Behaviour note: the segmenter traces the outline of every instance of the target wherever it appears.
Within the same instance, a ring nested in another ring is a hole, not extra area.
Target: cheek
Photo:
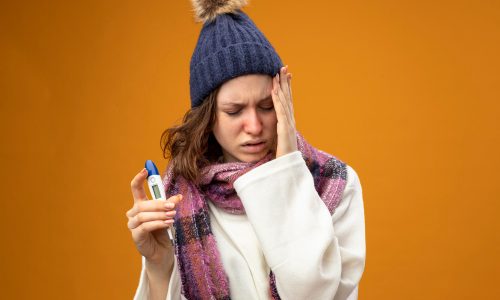
[[[270,129],[276,128],[277,122],[277,118],[275,113],[271,113],[267,115],[263,118],[264,123],[267,128],[272,128]]]
[[[219,143],[233,139],[235,134],[237,134],[238,128],[238,122],[235,120],[229,119],[222,116],[218,116],[216,122],[215,122],[213,131],[214,135],[219,142]]]

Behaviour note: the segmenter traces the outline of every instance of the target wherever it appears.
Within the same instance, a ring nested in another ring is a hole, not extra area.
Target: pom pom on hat
[[[240,9],[247,4],[247,0],[191,0],[194,10],[196,21],[206,23],[214,20],[218,15],[235,12]]]

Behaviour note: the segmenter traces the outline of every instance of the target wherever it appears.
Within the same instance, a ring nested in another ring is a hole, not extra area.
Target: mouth
[[[266,142],[262,140],[259,140],[255,141],[250,141],[243,144],[242,143],[242,148],[243,148],[245,152],[253,153],[257,153],[260,152],[265,149],[266,145]]]
[[[262,143],[266,143],[265,142],[264,140],[251,140],[253,141],[248,141],[242,144],[243,146],[252,145],[257,145]]]

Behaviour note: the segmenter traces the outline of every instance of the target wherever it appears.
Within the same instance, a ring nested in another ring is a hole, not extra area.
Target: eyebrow
[[[221,106],[235,106],[240,107],[238,106],[243,106],[243,104],[237,101],[231,100],[226,101],[228,102],[223,102],[222,101]],[[258,103],[263,102],[269,100],[273,101],[272,100],[272,96],[270,93],[270,95],[264,98],[259,100]]]

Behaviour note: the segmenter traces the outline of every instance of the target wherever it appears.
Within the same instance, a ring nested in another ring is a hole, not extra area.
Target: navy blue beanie
[[[212,91],[228,80],[246,74],[267,74],[274,77],[283,65],[279,56],[270,43],[249,17],[239,9],[229,13],[218,14],[212,20],[205,22],[199,36],[190,64],[190,83],[191,107],[198,107]]]

